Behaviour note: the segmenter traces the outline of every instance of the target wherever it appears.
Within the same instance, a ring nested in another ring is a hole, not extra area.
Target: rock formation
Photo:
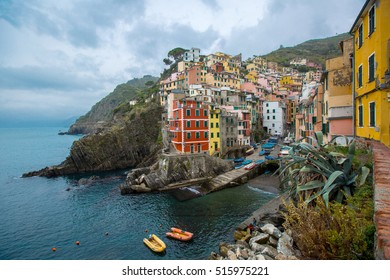
[[[166,154],[162,154],[157,164],[149,168],[137,169],[132,170],[128,175],[125,183],[120,186],[122,195],[123,194],[138,192],[145,192],[161,190],[175,183],[187,182],[190,184],[200,180],[214,177],[222,173],[229,171],[233,169],[233,163],[205,154],[171,155]]]
[[[134,167],[144,161],[151,162],[157,159],[158,154],[161,149],[161,145],[156,143],[160,132],[160,126],[159,121],[161,117],[162,107],[151,102],[148,106],[137,111],[133,111],[129,121],[125,121],[120,125],[115,125],[108,130],[98,133],[86,136],[74,142],[71,148],[70,154],[65,161],[58,165],[44,168],[44,169],[27,173],[22,176],[24,177],[39,176],[52,177],[70,174],[99,171],[106,171]]]

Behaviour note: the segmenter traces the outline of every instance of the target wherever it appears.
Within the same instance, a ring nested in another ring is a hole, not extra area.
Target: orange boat
[[[170,237],[179,240],[184,241],[188,241],[192,239],[193,235],[194,234],[177,228],[171,228],[171,232],[167,232],[166,235],[168,237]]]

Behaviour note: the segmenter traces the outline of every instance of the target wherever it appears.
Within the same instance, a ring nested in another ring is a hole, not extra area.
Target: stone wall
[[[376,238],[375,255],[376,259],[390,259],[390,182],[390,149],[384,145],[378,142],[372,142],[374,153],[374,205],[375,209],[374,218],[376,226]]]

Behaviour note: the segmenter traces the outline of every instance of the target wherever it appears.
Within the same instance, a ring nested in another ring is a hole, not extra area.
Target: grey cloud
[[[38,1],[24,1],[10,1],[0,2],[0,17],[14,26],[18,28],[22,26],[27,26],[39,33],[48,35],[61,40],[67,39],[75,46],[83,46],[95,48],[99,46],[100,37],[97,33],[97,28],[114,28],[117,20],[124,20],[130,23],[143,15],[145,7],[144,1],[140,0],[122,1],[117,0],[105,1],[70,1],[71,9],[67,10],[61,10],[55,6],[49,7],[45,7]]]
[[[341,1],[331,0],[327,1],[295,0],[290,1],[276,0],[269,7],[270,12],[265,17],[257,26],[246,29],[244,32],[232,32],[232,36],[226,46],[229,51],[234,52],[241,50],[245,56],[260,55],[266,54],[276,49],[281,45],[288,46],[293,46],[307,40],[327,37],[346,32],[348,32],[349,28],[348,22],[346,22],[345,14],[350,13],[357,15],[365,0],[359,0],[361,5],[357,4],[354,0]],[[354,11],[350,11],[353,7]]]
[[[0,67],[0,89],[23,89],[27,90],[32,89],[55,89],[68,90],[83,89],[96,88],[97,86],[96,81],[86,78],[81,78],[75,73],[70,72],[64,69],[61,69],[50,67],[23,66],[25,67]]]

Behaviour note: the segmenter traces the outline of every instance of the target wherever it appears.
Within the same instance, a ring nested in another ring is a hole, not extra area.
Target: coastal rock
[[[288,257],[290,257],[294,255],[293,246],[293,241],[292,237],[287,234],[288,233],[283,232],[281,238],[279,238],[277,246],[277,250],[279,254],[280,253]]]
[[[251,244],[255,243],[262,244],[266,244],[269,238],[269,234],[263,233],[259,233],[259,234],[249,240],[249,244],[251,247]]]
[[[106,171],[134,167],[148,160],[155,162],[161,149],[161,144],[156,144],[161,128],[158,122],[161,119],[162,107],[156,104],[150,103],[143,112],[135,113],[133,120],[124,122],[121,126],[115,126],[100,133],[86,136],[74,142],[71,148],[69,156],[60,164],[24,174],[23,177],[40,176],[49,177],[53,177],[79,173],[102,171]]]
[[[269,245],[265,245],[265,247],[261,252],[262,255],[265,255],[271,257],[273,260],[278,255],[278,251],[273,247]]]
[[[267,224],[262,227],[261,226],[261,230],[265,233],[267,233],[278,239],[282,236],[281,231],[272,224]]]
[[[215,252],[211,252],[211,253],[208,259],[211,260],[218,260],[219,259],[219,255]]]
[[[129,174],[124,184],[120,189],[126,189],[136,182],[136,184],[140,184],[141,180],[147,187],[153,191],[157,191],[166,187],[174,185],[181,187],[197,184],[196,180],[203,180],[203,182],[222,173],[224,173],[233,169],[233,163],[214,157],[212,157],[207,154],[197,154],[181,155],[161,154],[158,163],[158,167],[155,167],[155,170],[150,170],[148,173],[140,174],[138,178],[134,180],[134,173]],[[183,183],[183,185],[178,185]]]
[[[229,260],[237,260],[237,257],[235,253],[230,250],[228,250],[227,255]]]
[[[297,260],[299,259],[295,256],[286,256],[282,254],[279,253],[275,258],[275,260]]]
[[[150,188],[146,187],[146,185],[142,183],[141,185],[132,185],[131,188],[133,191],[133,192],[138,193],[142,193],[151,192],[152,190]]]
[[[265,249],[265,245],[263,245],[259,244],[255,242],[251,244],[250,245],[251,250],[253,250],[255,252],[260,252],[264,250]]]
[[[227,244],[224,243],[220,244],[219,249],[219,251],[221,256],[226,258],[228,257],[228,253],[229,249],[226,245]]]
[[[244,259],[248,259],[249,257],[248,250],[247,249],[243,249],[242,251],[241,249],[241,255]]]
[[[257,254],[256,256],[256,260],[266,260],[264,256],[261,254]]]
[[[242,240],[237,240],[236,243],[236,245],[240,246],[241,248],[245,248],[249,249],[250,247],[248,243],[246,241]]]
[[[278,239],[277,239],[272,236],[270,236],[268,243],[270,245],[276,248],[278,244]]]

